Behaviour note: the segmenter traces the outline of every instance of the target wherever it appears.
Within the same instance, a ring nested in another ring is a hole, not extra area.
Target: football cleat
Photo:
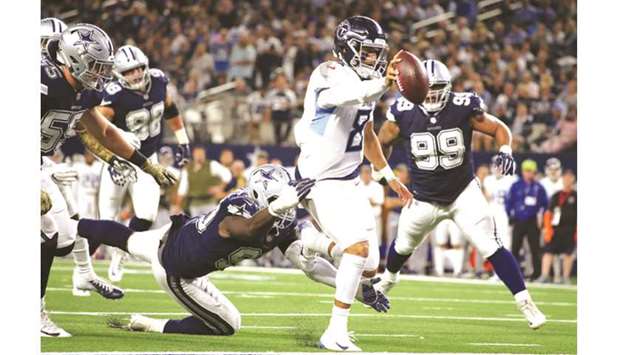
[[[531,299],[529,299],[517,303],[519,310],[523,313],[525,317],[528,322],[530,328],[535,330],[543,326],[546,322],[546,317],[536,306]]]
[[[162,332],[167,320],[150,318],[139,314],[132,314],[127,328],[132,331],[153,332]]]
[[[108,275],[109,279],[113,282],[121,282],[123,275],[123,265],[125,257],[125,253],[116,249],[113,253],[108,270]]]
[[[375,289],[382,293],[383,295],[387,295],[393,287],[397,284],[399,280],[398,278],[398,274],[392,274],[390,273],[386,270],[377,283],[376,281]],[[375,282],[374,280],[373,283]]]
[[[332,331],[328,328],[323,334],[320,339],[319,348],[342,352],[362,352],[361,348],[355,345],[352,340],[349,333],[343,333],[339,334],[336,332]]]
[[[72,288],[72,292],[73,296],[82,297],[87,297],[91,295],[90,291],[86,290],[81,290],[77,288],[77,285],[79,281],[80,276],[79,271],[76,266],[73,271],[72,282],[73,286]]]
[[[71,334],[67,332],[63,329],[57,326],[49,317],[46,311],[43,308],[41,311],[41,324],[40,333],[42,337],[71,337]]]
[[[95,275],[91,274],[91,275],[78,274],[78,276],[74,278],[74,287],[79,290],[84,291],[95,291],[105,298],[110,299],[121,299],[124,295],[124,291],[121,289],[109,283]]]

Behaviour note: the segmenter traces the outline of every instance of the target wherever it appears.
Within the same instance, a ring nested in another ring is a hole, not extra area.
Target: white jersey
[[[562,178],[560,178],[555,182],[551,181],[550,177],[545,177],[540,180],[541,184],[544,188],[547,194],[548,199],[550,200],[553,195],[557,192],[563,190],[563,182]]]
[[[98,218],[97,207],[97,197],[99,190],[99,185],[102,172],[102,163],[96,159],[91,165],[82,162],[78,163],[74,163],[73,167],[78,173],[78,182],[76,185],[76,195],[79,207],[79,213],[81,217],[92,218]]]
[[[489,203],[494,209],[501,210],[505,210],[504,200],[514,182],[517,181],[517,177],[513,175],[504,176],[498,177],[494,175],[489,175],[484,179],[483,184],[484,189],[490,197]]]
[[[363,129],[367,122],[372,120],[375,103],[387,89],[384,78],[362,81],[352,69],[336,62],[330,61],[321,64],[314,70],[310,78],[304,101],[304,114],[295,128],[295,140],[301,150],[297,165],[300,175],[305,178],[326,179],[351,178],[357,176],[357,170],[363,159]]]

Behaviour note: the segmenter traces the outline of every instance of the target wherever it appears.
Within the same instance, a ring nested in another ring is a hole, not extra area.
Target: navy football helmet
[[[336,28],[334,36],[334,55],[346,65],[350,67],[363,79],[375,79],[383,76],[387,67],[387,57],[389,48],[387,42],[387,36],[379,24],[374,20],[368,17],[362,16],[352,16],[341,22]],[[374,58],[368,56],[374,53]]]

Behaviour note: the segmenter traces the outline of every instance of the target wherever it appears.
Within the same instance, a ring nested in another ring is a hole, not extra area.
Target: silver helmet
[[[267,208],[268,204],[277,198],[284,187],[288,185],[292,182],[291,176],[283,167],[271,164],[264,164],[251,171],[248,181],[248,189],[252,198],[258,203],[259,209]],[[295,222],[296,216],[296,210],[292,208],[278,218],[274,224],[273,233],[277,234],[279,230],[283,230],[289,227]]]
[[[113,54],[113,45],[111,40],[107,34],[101,29],[94,25],[81,23],[71,26],[61,34],[58,46],[57,60],[69,68],[72,75],[85,87],[99,91],[103,90],[105,83],[112,78]]]
[[[444,64],[437,60],[431,59],[423,61],[423,65],[426,71],[429,81],[429,91],[422,105],[426,111],[433,112],[439,111],[444,108],[448,100],[451,87],[451,75],[449,70]]]
[[[114,61],[113,74],[118,80],[121,86],[131,90],[144,90],[150,83],[150,76],[148,72],[149,68],[149,61],[147,56],[137,47],[130,45],[125,45],[118,49],[114,57]],[[126,78],[124,73],[137,68],[143,68],[141,76],[133,78]]]
[[[55,40],[59,38],[61,34],[67,27],[65,23],[59,19],[51,17],[41,20],[40,29],[40,38],[41,52],[44,54],[48,54],[47,45],[50,40]]]

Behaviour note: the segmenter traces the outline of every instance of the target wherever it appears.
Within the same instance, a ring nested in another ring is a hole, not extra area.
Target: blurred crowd
[[[88,1],[55,0],[46,2],[41,16],[57,16],[69,22],[89,22],[100,26],[110,34],[116,47],[126,43],[137,45],[149,56],[151,66],[161,68],[170,77],[172,88],[196,140],[203,142],[293,145],[291,127],[301,115],[304,93],[310,73],[322,61],[331,59],[333,31],[338,22],[350,15],[362,14],[377,19],[388,33],[392,56],[402,47],[423,58],[436,58],[447,64],[453,76],[453,91],[476,91],[484,100],[490,113],[499,117],[513,130],[515,151],[554,153],[576,150],[577,127],[576,40],[576,0],[502,1],[434,0],[350,1],[304,0],[299,1],[271,0],[238,1],[228,0],[151,0],[147,1],[97,0]],[[380,123],[396,93],[392,90],[379,102],[374,118]],[[481,135],[474,138],[474,150],[494,150],[492,140]]]

